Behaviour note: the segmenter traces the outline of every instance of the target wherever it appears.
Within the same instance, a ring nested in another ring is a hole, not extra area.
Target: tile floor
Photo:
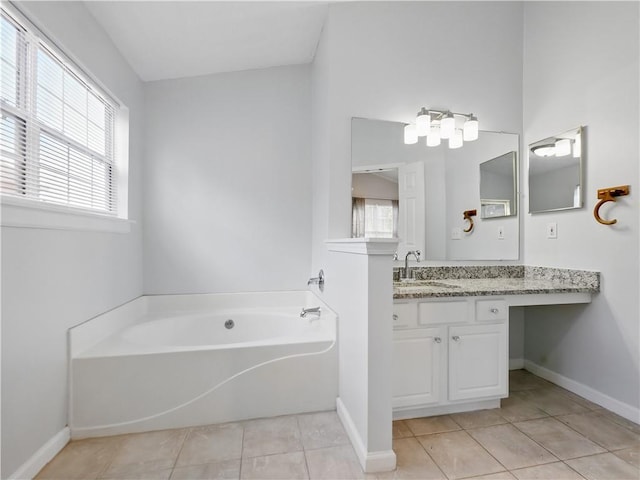
[[[39,474],[36,479],[112,479],[187,480],[210,479],[421,479],[530,479],[561,480],[565,479],[610,480],[640,480],[640,426],[525,371],[510,371],[510,397],[502,401],[500,409],[397,421],[393,423],[394,446],[398,465],[395,472],[364,475],[335,412],[323,412],[217,425],[92,439],[70,442]]]

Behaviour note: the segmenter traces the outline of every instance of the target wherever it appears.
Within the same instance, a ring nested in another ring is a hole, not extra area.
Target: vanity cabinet
[[[448,392],[450,400],[463,400],[499,396],[507,393],[507,378],[508,372],[506,323],[501,323],[482,325],[470,325],[449,327],[449,352],[448,356],[449,376],[449,387]]]
[[[446,338],[446,329],[442,328],[422,328],[424,329],[399,331],[394,334],[393,349],[393,379],[392,383],[393,399],[393,408],[399,408],[417,405],[438,403],[441,398],[441,370],[445,351],[443,347],[443,338]]]
[[[393,381],[392,385],[394,416],[402,419],[402,412],[415,412],[419,410],[421,415],[447,413],[472,409],[469,402],[497,401],[508,394],[508,308],[503,300],[486,300],[473,298],[443,301],[424,301],[424,299],[394,303],[393,364]],[[477,408],[491,408],[487,404]]]

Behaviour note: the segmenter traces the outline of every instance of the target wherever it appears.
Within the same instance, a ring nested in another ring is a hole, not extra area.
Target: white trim
[[[1,227],[32,228],[64,230],[95,231],[118,233],[129,233],[135,221],[98,214],[66,206],[53,205],[26,199],[22,199],[3,196],[0,201],[1,205],[0,223]]]
[[[522,358],[510,358],[509,361],[509,370],[516,370],[525,368],[525,360]]]
[[[55,457],[66,445],[70,440],[70,429],[65,427],[50,439],[10,476],[8,480],[18,480],[33,479],[43,467]]]
[[[543,367],[538,365],[531,361],[525,359],[524,364],[524,368],[528,371],[549,381],[609,410],[635,423],[640,423],[640,408],[625,403],[611,397],[588,386]]]
[[[421,417],[425,417],[481,410],[500,408],[500,398],[496,398],[489,400],[484,400],[443,405],[418,407],[407,407],[403,409],[394,409],[393,414],[393,420],[401,420]]]
[[[354,449],[363,470],[367,473],[383,472],[392,471],[396,468],[396,456],[393,450],[373,452],[368,452],[350,414],[339,397],[336,400],[336,410]]]
[[[345,239],[336,239],[326,240],[325,243],[329,251],[347,253],[369,255],[392,255],[397,250],[398,238],[387,239],[373,238],[347,238]]]
[[[513,294],[502,292],[501,295],[505,295],[509,306],[522,306],[545,305],[573,304],[586,303],[591,303],[592,299],[592,292],[565,292],[556,293],[541,293],[519,294]],[[569,287],[572,288],[583,288],[581,287]]]

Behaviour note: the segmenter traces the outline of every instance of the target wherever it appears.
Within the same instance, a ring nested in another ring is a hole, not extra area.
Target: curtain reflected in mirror
[[[352,177],[352,238],[398,238],[398,180],[397,171],[391,170],[372,173],[354,173]]]

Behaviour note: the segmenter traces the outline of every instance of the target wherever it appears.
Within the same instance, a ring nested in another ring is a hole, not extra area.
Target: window
[[[393,238],[394,234],[394,209],[391,200],[369,199],[365,199],[365,238]]]
[[[78,68],[57,51],[39,32],[3,8],[0,26],[0,91],[1,111],[0,134],[0,191],[3,196],[59,205],[112,216],[117,216],[117,190],[114,134],[119,106]]]
[[[352,237],[379,238],[397,238],[398,216],[398,200],[364,198],[352,197]]]

